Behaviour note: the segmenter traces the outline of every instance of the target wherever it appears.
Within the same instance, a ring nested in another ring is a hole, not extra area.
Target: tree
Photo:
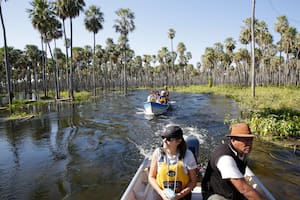
[[[56,11],[58,12],[60,17],[63,19],[69,18],[70,22],[70,65],[69,84],[69,98],[72,100],[74,100],[74,96],[73,79],[73,49],[72,51],[73,45],[73,30],[72,19],[79,16],[80,12],[83,11],[85,5],[85,1],[83,0],[71,0],[73,1],[67,0],[57,0],[56,5],[58,10]],[[66,36],[65,39],[66,41]]]
[[[5,65],[6,72],[7,88],[8,96],[10,108],[11,108],[13,97],[14,96],[12,91],[11,82],[11,78],[9,62],[8,51],[7,45],[6,32],[3,16],[2,11],[2,0],[0,2],[0,14],[2,27],[3,33],[4,43],[4,47]]]
[[[43,43],[48,41],[47,40],[47,33],[49,30],[49,21],[54,18],[54,11],[50,9],[50,7],[49,3],[45,0],[33,0],[30,4],[32,7],[32,9],[27,9],[28,14],[29,12],[29,17],[31,20],[33,27],[38,30],[41,36],[42,50],[44,53],[44,48]],[[47,88],[46,67],[46,56],[47,55],[43,54],[43,83],[44,97],[48,96],[47,93]]]
[[[173,82],[172,86],[173,84],[173,90],[175,86],[174,87],[175,81],[175,73],[174,64],[175,60],[174,59],[173,44],[173,40],[175,36],[175,32],[176,33],[174,29],[170,28],[168,34],[169,39],[170,37],[171,43],[171,49],[172,63],[173,81],[171,82]],[[168,86],[168,83],[166,83],[166,86]]]
[[[85,26],[88,31],[93,32],[93,92],[94,98],[96,95],[96,91],[95,72],[95,47],[96,45],[95,36],[98,32],[99,30],[103,29],[103,25],[102,25],[104,22],[103,14],[100,10],[100,8],[96,8],[98,7],[91,5],[88,10],[86,10],[85,14],[85,18],[84,20]]]
[[[67,9],[65,8],[67,4],[65,3],[68,3],[64,0],[56,0],[58,1],[54,2],[53,1],[54,9],[56,12],[56,14],[62,21],[63,28],[64,42],[66,57],[66,64],[67,86],[69,89],[69,80],[70,82],[69,75],[69,70],[68,68],[69,64],[69,59],[68,50],[70,47],[70,39],[68,39],[66,35],[65,20],[68,16],[66,15],[66,11]]]
[[[120,18],[115,20],[115,25],[112,27],[114,27],[116,32],[121,34],[120,35],[119,41],[121,41],[121,49],[123,53],[124,58],[123,62],[124,62],[123,68],[124,88],[124,93],[126,96],[127,92],[127,86],[126,67],[127,61],[126,54],[128,38],[129,31],[130,32],[134,31],[135,27],[134,21],[135,17],[134,13],[128,8],[126,9],[120,8],[122,9],[117,10],[116,13],[116,15]]]
[[[280,57],[279,69],[278,74],[279,72],[279,86],[281,83],[281,67],[282,63],[281,58],[281,54],[283,50],[282,49],[282,45],[283,35],[287,29],[289,25],[289,23],[286,17],[287,16],[279,16],[278,15],[277,20],[275,23],[274,30],[280,34],[281,38],[279,42],[279,59]]]
[[[255,11],[255,0],[252,0],[252,9],[251,26],[251,91],[253,99],[255,96],[255,52],[254,54],[255,49],[255,45],[254,41],[255,41],[254,29]]]
[[[37,65],[39,61],[41,56],[41,52],[39,51],[37,46],[33,45],[26,45],[25,50],[26,58],[29,62],[29,65],[33,68],[34,84],[34,95],[36,96],[38,94],[37,87],[37,82],[38,78],[37,73]]]
[[[53,60],[55,61],[55,69],[54,73],[55,81],[55,95],[56,99],[58,99],[60,98],[59,91],[58,70],[59,72],[58,68],[57,55],[55,52],[53,57],[52,52],[49,44],[51,40],[54,40],[54,49],[56,49],[56,39],[61,38],[62,36],[61,23],[55,18],[57,17],[51,16],[53,17],[48,20],[48,29],[46,33],[46,37],[45,40],[48,44],[52,59]]]

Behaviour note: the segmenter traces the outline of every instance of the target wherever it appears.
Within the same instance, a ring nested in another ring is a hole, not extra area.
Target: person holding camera
[[[170,200],[191,200],[191,192],[196,185],[197,181],[197,163],[195,158],[193,154],[187,147],[187,145],[183,137],[183,133],[182,129],[178,126],[168,126],[161,135],[163,142],[162,146],[154,150],[151,158],[151,162],[148,179],[151,185],[157,193],[157,199]]]

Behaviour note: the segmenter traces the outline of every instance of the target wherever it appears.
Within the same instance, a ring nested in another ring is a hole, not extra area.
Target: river
[[[28,112],[39,113],[39,117],[25,120],[1,121],[0,128],[0,200],[22,199],[35,200],[59,199],[70,200],[100,200],[116,200],[120,198],[145,155],[149,155],[162,142],[158,134],[167,124],[176,124],[182,127],[185,135],[195,135],[201,142],[199,162],[203,163],[207,162],[209,152],[222,140],[227,139],[223,136],[228,132],[228,125],[224,123],[224,117],[229,114],[232,118],[236,118],[239,112],[237,103],[226,97],[207,94],[191,94],[171,93],[171,109],[166,114],[154,117],[148,116],[143,113],[143,103],[149,91],[130,91],[128,96],[124,96],[114,93],[101,97],[94,101],[76,104],[65,102],[44,105],[28,106]],[[250,158],[249,164],[252,169],[273,195],[277,199],[300,199],[300,161],[298,154],[294,154],[292,150],[276,146],[256,139]]]

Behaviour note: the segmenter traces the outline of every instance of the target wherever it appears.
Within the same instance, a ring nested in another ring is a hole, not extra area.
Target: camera
[[[172,189],[168,188],[167,188],[165,189],[164,190],[165,195],[170,199],[170,200],[175,199],[175,193]]]

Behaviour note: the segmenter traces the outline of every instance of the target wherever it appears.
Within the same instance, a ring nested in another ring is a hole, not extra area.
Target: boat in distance
[[[155,192],[154,190],[148,181],[148,174],[150,167],[151,161],[149,157],[145,157],[125,191],[122,195],[121,200],[151,200],[155,199]],[[273,196],[257,177],[251,170],[247,165],[246,169],[245,176],[246,181],[266,199],[269,200],[276,200]],[[194,188],[192,192],[192,196],[191,200],[203,200],[202,196],[201,183],[202,177],[200,177],[195,188]],[[197,146],[191,146],[187,143],[188,147],[193,153],[197,152]],[[198,143],[193,141],[189,144],[196,144]],[[205,172],[200,170],[200,174],[203,174]]]
[[[170,105],[169,103],[163,104],[155,102],[144,102],[144,108],[145,114],[159,115],[164,113],[169,109]]]

